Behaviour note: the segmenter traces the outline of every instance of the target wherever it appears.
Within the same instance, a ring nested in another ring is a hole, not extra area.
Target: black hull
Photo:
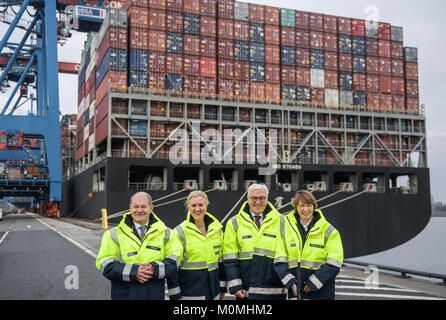
[[[327,192],[314,192],[316,199],[321,199],[336,192],[332,177],[337,172],[346,172],[355,174],[359,188],[353,193],[339,193],[317,204],[321,208],[327,205],[354,195],[362,191],[364,173],[378,173],[383,176],[385,183],[384,190],[379,193],[364,193],[356,197],[322,210],[328,221],[340,231],[344,247],[345,258],[349,258],[371,254],[387,250],[409,241],[424,229],[431,218],[429,169],[421,168],[382,167],[323,165],[301,165],[300,173],[322,171],[328,176]],[[72,216],[89,219],[100,218],[102,208],[107,208],[109,215],[126,209],[129,205],[129,199],[136,190],[129,190],[128,184],[129,166],[155,166],[167,168],[167,187],[164,191],[148,190],[154,200],[172,193],[174,189],[174,167],[168,160],[156,159],[107,158],[63,184],[63,198],[61,210],[63,216]],[[210,201],[208,211],[221,220],[225,217],[245,192],[243,174],[237,174],[238,191],[211,191],[207,193]],[[154,211],[169,227],[173,228],[186,218],[185,199],[165,206],[155,207]],[[417,194],[403,194],[390,191],[388,181],[394,175],[416,175]],[[203,190],[213,189],[209,179],[209,169],[214,168],[229,168],[240,171],[248,169],[258,169],[257,165],[214,165],[210,166],[200,165],[184,165],[186,169],[200,167],[203,171]],[[106,174],[104,191],[95,192],[91,200],[88,195],[93,189],[93,173],[104,166]],[[275,179],[271,179],[269,199],[272,203],[277,196],[283,197],[283,203],[290,201],[296,191],[288,192],[281,191]],[[188,192],[184,191],[159,202],[162,203],[187,196]],[[298,174],[299,190],[304,188],[303,174]],[[244,198],[230,216],[235,215],[246,198]],[[292,208],[288,205],[281,213],[289,212]],[[112,221],[117,223],[120,218]]]

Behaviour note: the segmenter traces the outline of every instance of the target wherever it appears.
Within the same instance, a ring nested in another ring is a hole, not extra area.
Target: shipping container
[[[183,69],[184,65],[183,56],[184,55],[180,54],[167,53],[166,58],[166,72],[179,75],[183,74]]]
[[[281,86],[278,84],[265,83],[265,100],[268,102],[274,103],[278,103],[280,102],[281,94]]]
[[[188,13],[184,13],[183,20],[183,30],[185,34],[198,35],[200,35],[200,16],[196,14]],[[232,32],[232,27],[231,29],[231,34]]]
[[[184,91],[188,93],[188,94],[197,95],[201,94],[201,80],[199,76],[187,75],[185,75],[184,78]]]
[[[217,81],[215,77],[213,78],[206,78],[202,77],[201,80],[201,93],[207,96],[211,97],[215,97],[217,94]]]
[[[165,52],[166,48],[166,32],[162,31],[153,30],[149,30],[149,37],[148,42],[149,50],[156,51]]]
[[[265,47],[265,63],[278,64],[280,64],[280,46],[276,45],[270,45],[266,44]]]
[[[378,56],[379,53],[378,48],[378,40],[369,38],[366,38],[366,55],[369,56]]]
[[[368,74],[379,74],[380,72],[380,61],[378,57],[371,56],[367,56],[366,59],[366,69]]]
[[[366,60],[365,56],[358,55],[354,55],[353,58],[353,72],[360,73],[366,73]]]
[[[325,70],[325,88],[336,89],[338,89],[338,73],[337,71]]]
[[[234,0],[218,0],[218,16],[219,18],[230,19],[234,19]]]
[[[338,17],[330,15],[324,15],[324,32],[329,33],[337,34],[338,32]]]
[[[318,50],[311,50],[310,52],[311,68],[322,69],[324,69],[325,64],[324,60],[325,56],[324,51]]]
[[[366,92],[354,91],[353,96],[353,105],[358,106],[367,106],[367,94]]]
[[[250,23],[250,41],[253,42],[259,42],[264,43],[265,41],[265,29],[264,24],[256,23]]]
[[[351,36],[347,35],[339,34],[338,37],[338,49],[340,53],[346,53],[351,54],[352,52],[352,40]]]
[[[170,32],[177,32],[182,33],[183,31],[183,14],[182,12],[168,11],[166,13],[166,30]]]
[[[394,95],[405,95],[405,82],[404,78],[396,77],[392,77],[391,89],[391,93]]]
[[[310,48],[312,49],[323,50],[324,48],[324,34],[321,32],[314,31],[310,31]]]
[[[129,119],[129,134],[132,136],[147,136],[147,121],[145,120]]]
[[[135,49],[148,50],[149,48],[149,31],[148,29],[140,28],[129,28],[129,46],[131,49]]]
[[[418,98],[419,96],[419,88],[418,81],[411,80],[407,80],[406,83],[406,94],[408,98]]]
[[[221,79],[233,79],[234,77],[234,61],[232,60],[219,59],[218,62],[218,78]]]
[[[250,65],[250,81],[255,82],[265,82],[265,66],[263,63],[251,62]]]
[[[257,43],[251,42],[250,45],[250,60],[251,62],[255,62],[264,63],[265,61],[265,47],[263,43]],[[294,55],[294,59],[295,61],[295,57]]]
[[[399,42],[395,42],[393,40],[391,43],[391,58],[395,59],[399,59],[403,60],[404,58],[404,53],[403,44]]]
[[[296,66],[309,67],[310,67],[311,62],[310,59],[310,50],[306,49],[296,48]]]
[[[365,74],[355,73],[353,75],[353,90],[355,91],[359,91],[366,92],[367,90],[367,77]]]
[[[335,89],[333,89],[327,88],[329,89],[325,89],[325,103],[327,107],[338,107],[339,105],[339,90]]]
[[[195,55],[199,56],[201,52],[201,41],[200,36],[194,35],[185,34],[184,37],[184,54],[191,55]]]
[[[217,31],[219,39],[220,38],[230,39],[233,40],[234,38],[234,22],[233,20],[223,19],[218,19],[217,25],[218,23]]]
[[[353,105],[353,91],[347,90],[340,90],[339,97],[340,105],[344,107],[348,107]]]
[[[203,77],[212,77],[212,78],[216,77],[217,73],[217,63],[215,58],[205,57],[201,57],[200,60],[200,75]]]
[[[287,46],[281,46],[281,64],[291,66],[296,66],[296,48]]]
[[[299,101],[306,102],[310,102],[311,100],[311,89],[308,87],[296,86],[296,91],[295,96],[296,94],[296,100]]]
[[[166,58],[166,52],[150,51],[148,53],[148,70],[151,72],[165,72]]]
[[[183,0],[166,0],[166,10],[171,11],[176,11],[180,12],[183,11]],[[210,0],[206,0],[204,1],[208,1]]]
[[[276,45],[280,45],[281,37],[280,33],[280,29],[278,26],[270,25],[265,25],[265,43],[268,44]]]
[[[148,71],[148,62],[149,60],[148,51],[144,50],[140,50],[130,49],[129,51],[129,55],[130,59],[129,60],[129,64],[130,70]]]
[[[374,75],[368,74],[367,77],[367,92],[374,93],[379,93],[379,77],[378,75]]]
[[[331,52],[325,51],[324,55],[324,59],[325,69],[330,70],[338,70],[338,53],[336,52]]]
[[[216,38],[208,37],[202,37],[204,36],[200,37],[200,54],[201,56],[210,57],[216,57],[217,55],[217,45]]]
[[[295,13],[295,24],[296,28],[300,29],[309,30],[310,26],[310,17],[311,13],[309,12],[300,11],[296,10]]]
[[[380,39],[387,40],[391,40],[391,26],[389,23],[385,23],[379,22],[378,25],[378,38]]]
[[[258,101],[260,102],[265,101],[265,84],[263,83],[255,82],[251,82],[250,85],[250,97],[252,101]]]
[[[340,71],[339,76],[339,88],[342,90],[353,90],[353,76],[351,72],[346,72]]]
[[[249,22],[239,21],[234,21],[234,38],[235,40],[246,41],[250,41],[250,27]]]
[[[352,19],[352,36],[361,37],[365,37],[365,20],[357,19]]]
[[[391,58],[391,48],[390,41],[384,40],[378,40],[378,55],[381,57]]]
[[[127,51],[118,49],[109,49],[105,55],[102,61],[98,61],[99,65],[97,69],[96,80],[96,88],[98,87],[109,70],[120,71],[127,71]]]
[[[200,0],[183,0],[183,8],[185,13],[190,13],[198,15],[200,14]]]
[[[391,40],[394,41],[403,42],[403,27],[393,26],[391,26]]]
[[[344,35],[351,35],[352,33],[352,18],[338,17],[338,33]]]
[[[296,85],[301,86],[305,86],[309,87],[311,84],[311,77],[310,70],[312,69],[307,68],[297,67],[296,70]],[[337,78],[336,81],[337,83]]]
[[[249,21],[250,10],[249,7],[249,3],[245,3],[236,1],[234,3],[234,20],[247,21]]]
[[[339,56],[339,70],[342,71],[352,72],[352,62],[353,56],[350,54],[340,53]]]
[[[281,92],[282,100],[287,101],[293,101],[297,100],[296,93],[296,87],[292,85],[282,85],[281,88]]]
[[[183,34],[174,32],[167,32],[166,35],[166,51],[169,53],[183,54],[183,44],[184,46],[183,39]]]
[[[109,27],[99,46],[98,51],[98,61],[102,61],[103,58],[108,49],[112,48],[113,49],[118,49],[127,50],[128,46],[128,32],[126,28]],[[85,68],[84,70],[84,77],[85,75]],[[82,77],[79,78],[82,80]]]
[[[233,80],[219,79],[218,84],[218,95],[223,98],[229,98],[229,99],[234,97],[234,82]]]
[[[310,13],[309,18],[309,29],[313,31],[318,31],[323,32],[324,30],[324,15],[322,14],[314,13]]]
[[[143,28],[147,29],[149,26],[149,9],[146,7],[144,7],[130,6],[128,10],[128,24],[130,28]],[[150,19],[152,19],[152,16],[150,16]]]
[[[392,74],[392,63],[391,59],[383,58],[379,58],[379,68],[380,74],[384,75],[389,76]]]
[[[296,69],[295,67],[289,66],[281,65],[281,81],[282,85],[296,85]]]
[[[184,63],[184,74],[186,75],[195,76],[200,75],[201,60],[199,56],[188,55],[184,55],[183,59]]]
[[[234,77],[236,80],[245,81],[250,81],[250,63],[246,61],[234,61]]]
[[[219,39],[218,42],[218,58],[221,59],[233,59],[234,51],[234,43],[232,40],[224,39]]]
[[[365,24],[366,30],[366,36],[367,38],[371,38],[378,39],[378,22],[374,21],[370,21],[366,20]]]
[[[178,74],[166,74],[165,78],[166,84],[166,90],[171,91],[184,91],[184,85],[183,76]]]
[[[248,101],[250,97],[250,82],[248,81],[236,81],[234,84],[234,96],[240,99],[241,100]]]
[[[388,76],[381,76],[380,74],[379,78],[380,88],[380,92],[382,93],[386,93],[390,94],[392,91],[392,77]]]
[[[282,27],[286,27],[295,28],[296,26],[296,21],[297,11],[290,9],[281,8],[280,11],[280,24]],[[308,25],[307,27],[302,28],[304,29],[308,29]]]
[[[418,63],[412,63],[408,62],[406,63],[405,64],[405,71],[406,79],[410,80],[414,80],[418,81],[419,76],[418,75]]]
[[[404,112],[405,110],[405,96],[401,95],[392,95],[392,104],[393,108],[395,111]]]
[[[352,51],[354,55],[366,55],[366,42],[365,38],[357,37],[352,37]]]
[[[270,25],[279,26],[280,24],[280,8],[271,6],[265,6],[265,24]]]
[[[392,76],[400,77],[404,77],[404,62],[401,60],[393,60],[391,61],[392,65]]]
[[[149,90],[155,93],[162,93],[165,91],[166,87],[166,77],[164,73],[149,72],[148,75],[148,82],[149,80],[148,86]]]
[[[311,100],[313,103],[320,104],[324,104],[325,102],[325,89],[319,88],[311,88],[311,92],[310,90],[311,96]]]
[[[281,70],[280,65],[274,64],[267,64],[269,63],[265,64],[265,82],[271,84],[280,84],[281,76]]]
[[[252,22],[265,24],[265,9],[263,5],[261,5],[250,3],[249,6],[249,20]]]
[[[148,75],[147,71],[142,71],[130,70],[128,75],[129,79],[129,86],[133,88],[148,88]]]
[[[324,50],[326,51],[330,51],[337,52],[338,50],[338,39],[336,34],[328,33],[324,33]]]
[[[418,98],[406,98],[406,105],[407,109],[406,111],[410,114],[414,114],[418,115],[420,113],[420,109],[419,102]]]
[[[372,110],[379,110],[380,106],[380,94],[378,93],[372,93],[368,92],[367,95],[367,107]]]
[[[404,47],[404,56],[405,62],[410,62],[417,63],[418,61],[418,50],[417,48],[409,47]]]
[[[282,27],[280,31],[281,35],[281,45],[286,46],[295,47],[296,45],[296,29],[292,28],[284,27]]]
[[[314,68],[310,69],[310,83],[312,88],[324,88],[325,86],[325,71],[320,69],[312,69]]]
[[[149,0],[149,6],[150,8],[159,9],[165,9],[166,7],[166,0]]]
[[[380,110],[392,111],[392,95],[390,94],[381,94],[380,97]]]

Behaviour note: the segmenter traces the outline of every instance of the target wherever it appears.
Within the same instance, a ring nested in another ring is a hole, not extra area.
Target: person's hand
[[[220,300],[223,300],[225,296],[225,292],[220,292],[219,297]]]
[[[145,264],[140,265],[136,273],[136,280],[141,283],[144,283],[151,279],[153,276],[154,270],[153,266],[149,263],[145,263]]]
[[[295,282],[291,287],[291,289],[293,293],[293,295],[297,297],[297,286]]]
[[[234,295],[238,298],[242,299],[246,297],[247,295],[246,290],[242,289],[243,290],[239,290],[234,293]]]
[[[305,284],[304,288],[303,289],[304,292],[306,293],[310,293],[312,291],[310,287],[309,286]]]

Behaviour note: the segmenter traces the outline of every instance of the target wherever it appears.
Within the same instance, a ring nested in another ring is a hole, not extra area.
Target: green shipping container
[[[295,26],[295,10],[291,9],[287,9],[281,8],[280,12],[280,16],[281,26],[294,28]]]

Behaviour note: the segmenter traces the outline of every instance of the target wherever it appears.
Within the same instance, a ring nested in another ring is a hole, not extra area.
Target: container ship
[[[269,199],[283,213],[291,211],[290,201],[298,189],[312,190],[326,217],[341,233],[346,258],[371,254],[395,247],[413,238],[425,228],[431,216],[429,171],[427,164],[425,115],[419,100],[417,48],[403,45],[403,28],[388,23],[328,15],[229,0],[133,0],[123,2],[122,8],[110,8],[98,33],[89,33],[83,52],[79,72],[76,157],[74,174],[64,183],[61,210],[64,214],[89,219],[101,218],[101,209],[106,207],[109,215],[128,209],[130,196],[137,191],[147,191],[156,201],[154,211],[172,228],[186,218],[184,200],[190,190],[199,189],[207,192],[210,202],[208,210],[223,222],[237,213],[246,196],[246,188],[253,183],[265,183],[270,190]]]

